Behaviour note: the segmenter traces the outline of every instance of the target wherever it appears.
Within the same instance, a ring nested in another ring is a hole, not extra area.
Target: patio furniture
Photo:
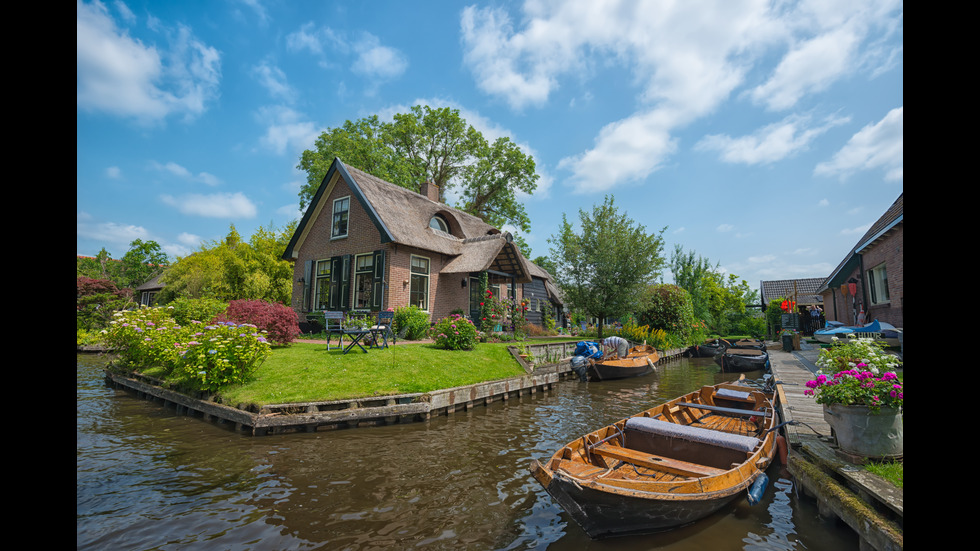
[[[390,336],[392,340],[391,344],[396,344],[396,337],[392,327],[393,325],[394,312],[390,311],[381,311],[378,315],[375,325],[370,328],[373,338],[375,346],[379,348],[386,348],[388,345],[388,337]]]
[[[343,325],[344,312],[340,311],[324,311],[325,332],[327,336],[327,350],[339,350],[344,348],[343,339],[345,332]],[[339,335],[339,344],[336,348],[331,348],[330,343],[332,335]]]

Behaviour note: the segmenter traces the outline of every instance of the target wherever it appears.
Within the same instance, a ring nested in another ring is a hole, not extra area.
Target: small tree
[[[284,305],[257,300],[237,300],[230,302],[227,309],[215,318],[212,322],[228,322],[252,324],[265,333],[268,340],[274,343],[283,345],[291,343],[294,338],[300,334],[297,315],[293,309]]]
[[[662,234],[666,227],[657,234],[648,234],[643,226],[635,223],[615,207],[613,197],[607,196],[603,205],[594,206],[592,212],[579,211],[581,234],[577,234],[564,215],[559,234],[548,239],[552,246],[551,257],[555,267],[554,277],[572,307],[599,319],[598,338],[602,339],[602,326],[607,318],[630,314],[640,302],[642,292],[660,273],[665,261],[661,255],[663,244]]]

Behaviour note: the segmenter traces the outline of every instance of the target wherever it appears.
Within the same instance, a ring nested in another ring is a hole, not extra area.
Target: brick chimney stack
[[[435,202],[440,202],[439,195],[439,186],[433,183],[429,182],[423,182],[420,187],[420,193]]]

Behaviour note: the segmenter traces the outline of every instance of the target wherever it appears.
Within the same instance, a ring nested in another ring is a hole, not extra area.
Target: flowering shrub
[[[822,350],[816,362],[820,368],[815,379],[808,382],[805,394],[815,396],[817,403],[829,405],[833,404],[848,405],[864,405],[876,412],[881,407],[901,408],[903,404],[903,386],[894,371],[901,363],[896,357],[883,351],[883,344],[869,338],[852,338],[836,339],[829,349]]]
[[[808,382],[805,394],[815,396],[817,403],[823,404],[858,405],[867,406],[876,413],[880,407],[901,408],[903,404],[903,387],[894,372],[886,372],[879,376],[865,369],[868,365],[861,363],[854,369],[840,371],[830,376],[819,374],[815,379]]]
[[[119,354],[120,363],[137,367],[153,367],[160,366],[170,370],[180,357],[180,343],[186,340],[187,331],[183,330],[173,319],[168,308],[158,307],[142,307],[132,310],[118,311],[113,315],[113,319],[102,332],[102,339],[108,348]]]
[[[219,322],[211,325],[203,325],[192,336],[193,340],[183,343],[181,359],[176,366],[176,374],[194,382],[196,387],[202,390],[215,391],[226,385],[246,382],[251,378],[261,361],[265,359],[270,352],[270,345],[255,325],[230,322]]]
[[[876,374],[896,369],[901,363],[897,357],[884,351],[884,344],[870,338],[847,337],[842,339],[835,338],[830,348],[822,350],[815,363],[823,372],[834,373],[843,370],[854,368],[860,363],[866,364],[868,370]]]
[[[117,312],[114,319],[102,333],[103,342],[119,355],[119,363],[135,368],[161,367],[169,374],[186,380],[198,389],[213,391],[226,384],[246,382],[259,364],[270,352],[270,343],[254,325],[227,322],[209,325],[196,321],[184,326],[178,325],[171,316],[171,307],[142,308]]]
[[[446,318],[441,319],[432,330],[435,340],[436,347],[452,350],[468,350],[473,348],[477,341],[477,329],[473,323],[464,317],[457,314],[454,314]]]
[[[297,313],[291,308],[281,304],[268,302],[261,300],[234,300],[229,303],[225,311],[214,318],[213,322],[230,322],[252,324],[266,333],[268,339],[276,344],[285,345],[291,343],[294,338],[300,334]]]

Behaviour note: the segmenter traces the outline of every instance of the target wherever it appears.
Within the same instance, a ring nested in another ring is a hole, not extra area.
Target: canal
[[[583,383],[569,378],[552,390],[417,423],[332,431],[252,437],[223,428],[104,385],[102,358],[94,354],[77,354],[76,537],[78,550],[359,550],[392,549],[449,550],[698,550],[857,550],[857,536],[836,521],[820,519],[814,502],[797,495],[786,469],[775,463],[768,472],[770,483],[762,502],[752,507],[742,498],[705,520],[666,533],[591,541],[528,473],[530,460],[545,458],[572,438],[704,385],[731,379],[710,360],[686,359],[668,364],[659,373],[629,380]]]

